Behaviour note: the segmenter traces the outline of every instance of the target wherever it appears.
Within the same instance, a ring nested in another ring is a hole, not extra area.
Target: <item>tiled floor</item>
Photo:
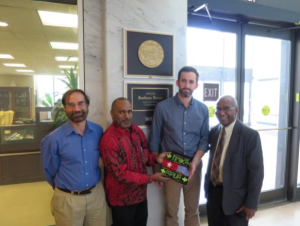
[[[36,183],[27,183],[23,184],[11,185],[0,186],[0,226],[39,226],[54,225],[54,220],[51,214],[50,205],[51,198],[53,193],[52,188],[45,182],[38,182]]]
[[[254,218],[249,222],[249,226],[299,226],[300,224],[300,201],[298,202],[287,202],[269,205],[264,206],[260,207]],[[201,226],[206,226],[208,225],[206,219],[202,219],[201,222]]]
[[[39,182],[35,183],[28,183],[24,184],[0,186],[0,226],[39,226],[54,225],[54,220],[51,214],[50,206],[50,202],[53,192],[51,187],[45,182]],[[287,202],[285,203],[279,203],[279,204],[260,207],[255,217],[251,220],[249,225],[254,226],[300,226],[300,202],[291,203]],[[207,226],[206,219],[201,219],[201,226]],[[155,224],[150,226],[156,226]]]

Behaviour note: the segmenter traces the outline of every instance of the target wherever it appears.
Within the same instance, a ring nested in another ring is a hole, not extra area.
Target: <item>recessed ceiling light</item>
[[[78,61],[78,57],[69,57],[71,58],[67,57],[63,57],[59,56],[61,57],[55,57],[55,60],[58,61],[67,61],[74,62]]]
[[[15,59],[12,55],[8,54],[0,54],[0,58],[3,59]]]
[[[77,50],[78,48],[78,44],[76,43],[59,42],[58,42],[50,42],[50,44],[53,50],[54,49],[60,49],[73,50]]]
[[[73,67],[73,65],[59,65],[58,67],[62,69],[68,69]]]
[[[48,74],[36,74],[33,76],[62,76],[62,75]]]
[[[4,22],[0,22],[0,27],[4,27],[8,26],[8,24]]]
[[[34,70],[27,69],[29,70],[25,69],[18,69],[14,71],[21,72],[34,72]]]
[[[43,25],[50,26],[68,27],[77,28],[78,26],[78,18],[77,14],[73,14],[61,13],[56,12],[44,11],[38,10],[38,13],[39,15]]]
[[[26,67],[26,65],[25,64],[13,63],[3,63],[4,66],[11,67]]]
[[[77,74],[77,71],[73,71],[74,74]],[[64,71],[61,71],[61,73],[64,73]]]

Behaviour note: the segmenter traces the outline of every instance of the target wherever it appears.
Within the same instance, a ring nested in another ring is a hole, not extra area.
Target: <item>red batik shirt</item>
[[[125,206],[135,204],[143,201],[146,199],[147,189],[147,184],[152,182],[152,174],[147,174],[147,170],[146,166],[150,166],[154,164],[157,156],[149,153],[145,136],[140,128],[133,124],[131,126],[130,130],[127,130],[113,124],[111,124],[102,137],[100,144],[101,157],[105,167],[105,190],[110,206]]]

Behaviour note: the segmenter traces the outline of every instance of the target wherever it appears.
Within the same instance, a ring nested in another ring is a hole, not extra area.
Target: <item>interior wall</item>
[[[112,101],[116,98],[124,96],[124,81],[146,82],[153,81],[164,82],[166,80],[150,79],[124,79],[124,60],[123,29],[127,28],[174,34],[175,40],[175,62],[174,79],[168,80],[175,83],[176,75],[180,68],[186,65],[186,45],[187,11],[187,0],[173,1],[175,0],[153,0],[149,1],[145,0],[90,0],[88,1],[83,1],[84,35],[85,78],[85,91],[91,96],[91,101],[89,119],[101,125],[105,128],[111,123],[111,118],[109,112]],[[157,189],[154,184],[148,185],[148,202],[149,212],[148,225],[153,225],[160,226],[164,225],[163,221],[164,209],[163,196],[162,191]],[[183,225],[183,209],[181,206],[180,213],[180,225]],[[149,132],[146,129],[145,133]]]
[[[0,87],[10,87],[10,85],[12,81],[13,78],[15,78],[16,87],[30,87],[31,89],[31,112],[32,116],[31,117],[35,119],[35,106],[34,87],[34,77],[32,76],[19,76],[13,75],[15,76],[7,75],[1,75],[0,78]]]
[[[91,102],[89,118],[106,128],[111,122],[109,111],[111,102],[116,98],[124,95],[124,82],[123,29],[127,28],[169,33],[175,34],[175,77],[178,70],[186,64],[185,41],[187,22],[187,0],[175,2],[171,0],[160,1],[160,0],[145,1],[131,0],[112,0],[108,1],[102,0],[91,0],[83,2],[84,18],[84,35],[85,69],[85,90],[92,97]],[[149,79],[127,79],[131,81],[149,81]],[[172,79],[171,81],[176,82]]]

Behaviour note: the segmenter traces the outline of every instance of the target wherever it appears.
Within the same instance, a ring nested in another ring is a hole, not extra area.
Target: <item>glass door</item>
[[[242,118],[244,123],[259,132],[261,138],[263,151],[265,172],[261,198],[261,202],[268,202],[277,199],[284,199],[286,196],[285,188],[286,160],[288,143],[289,121],[290,78],[291,72],[291,35],[287,32],[270,32],[270,28],[245,24],[247,25],[243,25],[242,33],[244,50],[243,52],[244,60],[243,87],[243,113]]]
[[[260,133],[262,142],[265,168],[265,177],[262,190],[261,203],[282,199],[286,199],[286,165],[289,129],[289,124],[291,61],[291,33],[287,31],[277,32],[268,27],[216,20],[211,23],[204,23],[199,19],[189,19],[189,27],[187,31],[187,64],[196,68],[199,73],[199,87],[194,93],[194,97],[208,106],[210,114],[210,127],[219,123],[214,113],[216,100],[205,100],[205,84],[214,84],[218,86],[218,96],[226,95],[233,95],[238,101],[240,110],[239,117],[243,122]],[[201,215],[206,215],[205,205],[206,201],[203,187],[205,174],[207,168],[208,154],[203,159],[202,181],[199,206]]]
[[[215,23],[211,26],[198,28],[194,27],[189,27],[187,30],[187,64],[196,68],[199,73],[199,88],[195,90],[193,96],[198,100],[206,104],[209,110],[209,120],[210,128],[218,124],[218,121],[215,115],[216,102],[217,98],[205,98],[205,96],[210,96],[210,94],[215,97],[216,95],[211,94],[205,87],[213,86],[218,93],[217,96],[221,96],[227,94],[236,97],[236,83],[238,70],[237,66],[239,63],[237,55],[237,48],[239,40],[238,33],[238,26],[233,26],[231,24],[221,21]],[[209,155],[208,154],[203,157],[202,179],[199,205],[201,214],[206,213],[205,208],[206,200],[204,192],[204,178],[207,167],[208,159]]]

